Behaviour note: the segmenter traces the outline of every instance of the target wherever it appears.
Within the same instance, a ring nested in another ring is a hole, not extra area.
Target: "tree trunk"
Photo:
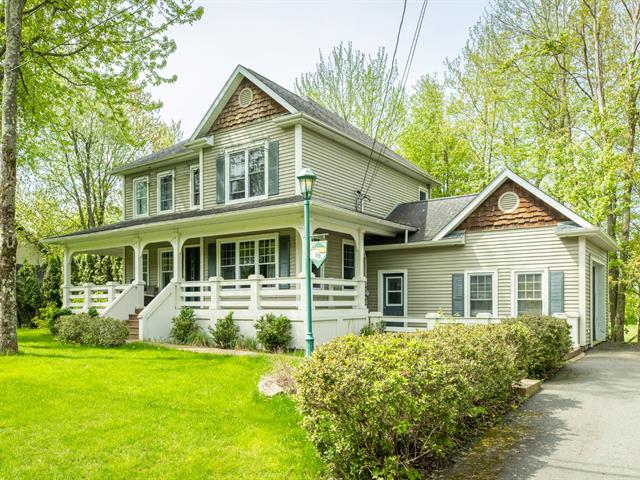
[[[19,74],[22,27],[22,13],[24,0],[5,0],[5,26],[6,50],[5,55],[2,100],[2,136],[0,156],[0,175],[3,181],[0,191],[0,354],[14,354],[18,352],[17,333],[16,276],[16,260],[17,240],[15,226],[16,157],[17,127],[17,93]]]

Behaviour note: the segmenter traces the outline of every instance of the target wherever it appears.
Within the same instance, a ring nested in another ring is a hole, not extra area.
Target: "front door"
[[[384,316],[405,316],[405,275],[401,272],[396,272],[394,273],[382,273],[382,285],[383,291],[382,300],[383,304],[382,312]]]
[[[186,281],[200,281],[200,246],[185,246],[184,261],[184,277]]]

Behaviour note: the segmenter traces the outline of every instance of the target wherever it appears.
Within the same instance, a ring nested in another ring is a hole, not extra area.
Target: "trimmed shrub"
[[[180,311],[178,316],[172,319],[172,326],[169,334],[171,339],[172,340],[179,344],[188,344],[191,336],[201,331],[194,316],[194,312],[192,308],[183,307]]]
[[[523,362],[522,367],[527,378],[545,379],[563,365],[564,357],[571,349],[570,327],[565,320],[547,316],[523,316],[504,320],[503,323],[514,326],[510,340],[518,349],[518,358]]]
[[[38,309],[38,316],[33,320],[39,328],[47,328],[53,335],[57,335],[57,328],[56,323],[60,316],[74,314],[69,308],[60,309],[55,303],[50,303],[45,307]]]
[[[530,350],[523,348],[523,342],[534,330],[527,321],[516,321],[503,324],[475,326],[445,325],[432,330],[413,334],[392,334],[342,337],[319,347],[309,361],[304,362],[296,374],[298,390],[297,401],[309,437],[334,477],[346,479],[375,478],[419,478],[447,457],[481,429],[491,424],[516,402],[512,387],[532,364],[529,359]],[[546,320],[532,323],[545,329],[549,324]]]
[[[87,314],[91,317],[95,318],[99,317],[99,313],[96,307],[93,306],[88,309]]]
[[[61,316],[57,322],[58,330],[58,339],[65,343],[73,343],[101,347],[114,347],[124,345],[129,333],[127,326],[120,320],[108,317],[93,317],[88,314],[84,313],[82,314]]]
[[[215,327],[208,327],[215,347],[226,349],[234,349],[240,337],[239,334],[239,327],[233,322],[233,312],[231,312],[223,318],[216,320]]]
[[[268,313],[260,318],[255,325],[257,341],[267,350],[273,352],[287,349],[292,339],[291,328],[291,321],[285,315],[275,316],[274,314]]]

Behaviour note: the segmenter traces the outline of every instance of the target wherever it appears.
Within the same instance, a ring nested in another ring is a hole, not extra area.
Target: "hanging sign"
[[[326,259],[327,253],[327,240],[312,240],[310,247],[310,257],[312,262],[318,269],[322,266]]]

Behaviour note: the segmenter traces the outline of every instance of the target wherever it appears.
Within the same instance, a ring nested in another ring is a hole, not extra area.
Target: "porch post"
[[[176,233],[174,237],[171,242],[173,249],[173,281],[176,282],[180,281],[182,278],[182,257],[181,253],[182,249],[182,244],[179,233]]]
[[[132,247],[134,254],[134,280],[133,282],[137,289],[137,293],[136,308],[144,307],[144,294],[145,284],[143,278],[142,258],[143,250],[143,246],[142,242],[138,240]]]
[[[62,284],[63,294],[63,307],[68,308],[70,304],[69,294],[72,286],[71,277],[71,265],[72,253],[68,247],[64,247],[63,254],[63,280]]]
[[[356,287],[357,291],[356,303],[358,308],[366,308],[366,297],[365,293],[366,285],[365,257],[364,232],[363,228],[359,228],[356,235],[354,236],[356,248],[355,257],[355,280],[358,282]]]

